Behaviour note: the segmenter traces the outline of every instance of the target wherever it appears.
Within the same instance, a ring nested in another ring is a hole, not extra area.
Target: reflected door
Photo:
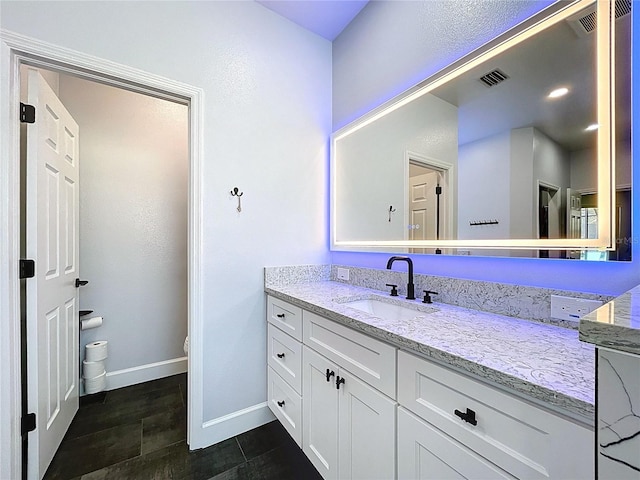
[[[438,206],[438,199],[436,193],[436,188],[439,184],[441,180],[441,174],[435,170],[428,173],[421,174],[410,177],[409,182],[409,233],[408,238],[411,240],[430,240],[437,239],[439,233],[441,233],[441,211],[442,205]],[[410,253],[432,253],[432,249],[417,248],[413,248]]]

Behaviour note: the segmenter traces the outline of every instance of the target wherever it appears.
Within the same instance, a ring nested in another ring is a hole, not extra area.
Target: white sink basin
[[[396,320],[409,320],[421,316],[427,315],[436,311],[434,307],[421,306],[420,310],[406,306],[374,299],[362,299],[343,303],[345,306],[359,310],[377,317],[393,321]]]

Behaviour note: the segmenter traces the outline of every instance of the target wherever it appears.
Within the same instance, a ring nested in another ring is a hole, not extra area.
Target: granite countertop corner
[[[581,318],[579,328],[580,340],[599,346],[634,354],[640,355],[640,286],[637,286]]]

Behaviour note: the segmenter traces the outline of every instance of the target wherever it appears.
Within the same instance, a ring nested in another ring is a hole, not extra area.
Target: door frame
[[[451,163],[426,156],[409,150],[405,150],[404,161],[404,185],[405,225],[409,225],[409,174],[410,164],[419,165],[429,169],[439,171],[443,177],[448,189],[448,193],[444,207],[447,214],[443,223],[445,232],[453,238],[457,238],[457,193],[455,185],[457,185],[456,172],[455,166]],[[405,228],[405,240],[408,239],[408,230]]]
[[[192,449],[204,446],[202,388],[203,382],[202,359],[203,320],[202,315],[202,200],[201,173],[203,162],[204,116],[204,93],[202,89],[137,69],[8,31],[0,28],[0,146],[0,289],[0,359],[0,375],[4,380],[0,385],[0,478],[22,478],[21,433],[21,363],[20,332],[20,281],[18,277],[18,265],[20,257],[20,140],[19,105],[20,97],[19,66],[23,63],[64,73],[68,73],[93,81],[157,97],[181,102],[189,106],[188,248],[188,326],[189,344],[188,367],[188,407],[187,440]]]

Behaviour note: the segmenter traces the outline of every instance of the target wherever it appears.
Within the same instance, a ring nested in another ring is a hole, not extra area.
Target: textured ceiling
[[[329,0],[323,1],[311,0],[307,1],[297,0],[256,0],[260,4],[306,29],[317,34],[330,41],[334,40],[362,9],[367,4],[369,0]]]

